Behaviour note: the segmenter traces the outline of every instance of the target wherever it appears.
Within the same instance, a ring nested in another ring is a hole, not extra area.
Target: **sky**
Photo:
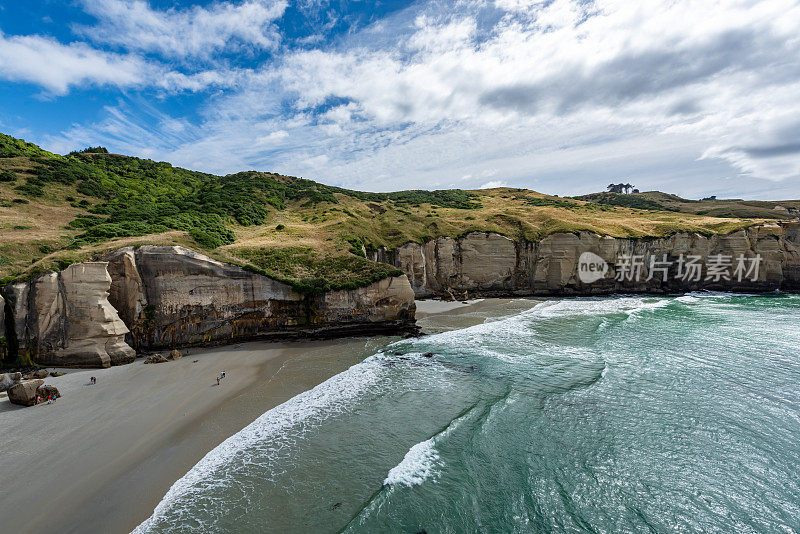
[[[250,169],[278,172],[360,190],[524,187],[551,194],[574,195],[603,190],[610,182],[630,182],[642,190],[661,190],[691,198],[706,196],[759,199],[800,199],[800,0],[418,0],[246,0],[183,2],[161,0],[0,0],[0,130],[60,153],[101,144],[113,152],[153,159],[220,175]]]

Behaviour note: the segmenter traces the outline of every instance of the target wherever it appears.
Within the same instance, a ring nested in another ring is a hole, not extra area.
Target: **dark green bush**
[[[361,257],[351,255],[333,256],[319,253],[309,247],[294,247],[278,249],[264,247],[257,249],[244,249],[237,251],[238,255],[254,264],[245,268],[291,285],[296,290],[303,293],[317,293],[331,290],[356,289],[392,276],[401,276],[403,272],[387,264],[373,262]]]
[[[232,231],[230,235],[225,235],[221,233],[200,228],[196,228],[189,230],[189,236],[202,246],[211,249],[216,248],[222,245],[231,243],[235,240]]]
[[[102,223],[106,219],[93,215],[85,215],[77,218],[69,223],[69,226],[76,228],[87,228],[95,226]]]
[[[596,203],[608,206],[615,206],[646,210],[667,211],[677,211],[669,207],[654,200],[649,199],[636,194],[626,194],[606,192],[573,197],[577,199]]]
[[[30,197],[36,198],[44,196],[44,189],[39,185],[28,182],[23,184],[19,185],[14,188],[18,192]]]
[[[99,153],[108,154],[109,152],[106,147],[99,146],[97,147],[88,147],[84,149],[77,151],[70,152],[70,155],[73,155],[89,153]]]
[[[0,182],[15,182],[16,180],[16,174],[10,171],[3,171],[1,172],[0,173]]]

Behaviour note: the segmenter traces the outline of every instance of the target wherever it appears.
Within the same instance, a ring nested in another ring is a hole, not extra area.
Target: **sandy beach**
[[[192,350],[178,361],[146,366],[141,358],[129,365],[100,370],[71,371],[66,375],[45,381],[58,387],[63,397],[54,404],[27,408],[11,405],[6,398],[0,399],[0,469],[6,482],[0,487],[0,515],[5,532],[128,532],[149,515],[173,482],[191,468],[204,454],[267,410],[358,362],[390,340],[378,337],[280,344],[254,342],[225,347]],[[224,368],[228,377],[217,387],[215,377]],[[97,385],[89,385],[89,376],[97,376]]]
[[[4,532],[129,532],[148,516],[172,484],[214,447],[271,408],[316,385],[359,362],[396,338],[373,337],[286,343],[251,342],[229,346],[187,350],[179,361],[146,366],[141,358],[129,365],[99,370],[68,371],[66,375],[45,381],[58,387],[63,397],[56,404],[25,408],[11,405],[5,397],[0,400],[0,468],[5,480],[0,489],[0,513]],[[494,299],[464,303],[418,302],[419,325],[428,333],[468,326],[485,321],[487,317],[501,315],[530,307],[530,302],[517,299]],[[217,387],[215,377],[224,368],[228,377]],[[90,375],[98,377],[97,385],[89,385]]]

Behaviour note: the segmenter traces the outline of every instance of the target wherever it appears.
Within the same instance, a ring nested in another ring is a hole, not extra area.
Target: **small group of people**
[[[97,378],[93,376],[91,377],[90,378],[90,384],[92,385],[96,385],[97,381]]]
[[[56,402],[57,398],[57,396],[53,395],[48,395],[45,400],[46,400],[46,404],[52,404]],[[41,404],[43,401],[42,397],[38,394],[36,397],[36,405]]]
[[[226,371],[222,370],[224,371],[221,371],[216,379],[217,383],[217,385],[220,385],[221,380],[225,378],[226,378]]]

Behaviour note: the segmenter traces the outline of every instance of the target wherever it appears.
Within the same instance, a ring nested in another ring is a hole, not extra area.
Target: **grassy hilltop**
[[[626,195],[602,193],[572,199],[550,196],[523,189],[502,188],[473,191],[456,190],[373,193],[354,191],[275,173],[250,171],[221,176],[183,169],[166,163],[113,154],[100,147],[64,155],[50,153],[33,144],[0,133],[0,279],[7,282],[95,257],[120,246],[143,244],[177,244],[197,249],[215,258],[237,264],[287,282],[304,291],[361,286],[396,273],[392,267],[366,260],[364,251],[383,246],[393,249],[410,241],[423,242],[437,236],[458,236],[473,231],[494,231],[517,239],[537,240],[551,233],[586,230],[618,237],[662,236],[685,230],[706,233],[725,233],[770,219],[792,218],[788,210],[800,209],[800,202],[692,201],[656,192]]]

